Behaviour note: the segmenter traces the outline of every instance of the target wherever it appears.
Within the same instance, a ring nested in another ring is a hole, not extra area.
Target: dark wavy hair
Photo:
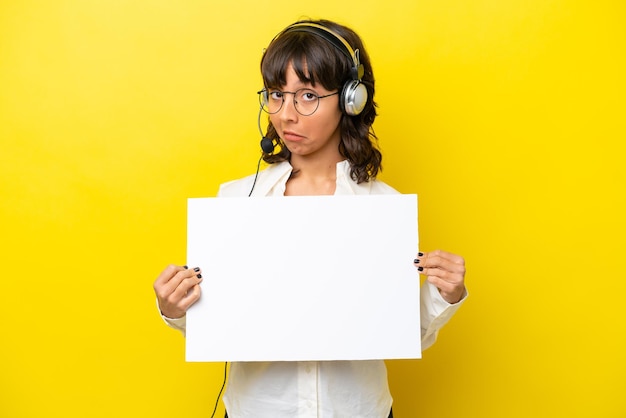
[[[285,85],[287,68],[292,65],[301,82],[310,83],[314,86],[319,83],[327,90],[341,90],[346,82],[352,80],[351,74],[352,62],[327,40],[317,35],[300,31],[287,31],[277,34],[264,53],[261,62],[261,71],[265,88],[279,88]],[[299,22],[313,23],[324,26],[343,37],[354,50],[359,50],[360,61],[364,68],[364,74],[361,80],[368,92],[368,98],[365,106],[360,115],[352,116],[343,113],[340,123],[341,141],[339,147],[340,154],[350,163],[352,179],[358,183],[373,180],[382,168],[382,155],[377,145],[377,138],[373,130],[372,125],[377,115],[376,110],[377,105],[374,101],[375,85],[371,62],[360,38],[353,30],[339,24],[326,20],[307,20]],[[270,120],[265,136],[278,144],[279,151],[271,153],[263,153],[263,160],[270,164],[290,160],[291,154],[278,135]]]

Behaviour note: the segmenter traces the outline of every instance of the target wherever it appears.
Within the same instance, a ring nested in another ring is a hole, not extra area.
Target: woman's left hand
[[[420,273],[426,276],[428,281],[438,288],[441,295],[448,303],[453,304],[459,302],[463,297],[465,293],[464,277],[465,275],[465,263],[464,258],[458,255],[439,250],[430,252],[418,253],[414,263]]]

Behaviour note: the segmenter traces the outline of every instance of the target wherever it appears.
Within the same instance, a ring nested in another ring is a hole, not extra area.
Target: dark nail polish
[[[418,255],[420,257],[424,255],[422,252],[419,252]]]
[[[421,266],[420,265],[417,269],[418,271],[422,272],[424,268]]]
[[[201,274],[197,274],[196,276],[199,280],[200,278],[201,280],[202,276]]]
[[[419,259],[414,259],[414,263],[417,264],[420,262]]]
[[[189,268],[187,267],[189,266],[185,265],[183,267],[185,270]]]
[[[195,267],[193,270],[195,271],[193,272],[199,272],[200,270],[200,268],[199,267]]]

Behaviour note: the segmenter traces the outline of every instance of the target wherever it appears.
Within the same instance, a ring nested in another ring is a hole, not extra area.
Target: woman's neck
[[[330,195],[334,194],[336,188],[337,168],[337,164],[344,159],[339,154],[336,158],[328,159],[309,159],[298,156],[292,156],[291,163],[293,169],[291,178],[287,182],[285,195]]]

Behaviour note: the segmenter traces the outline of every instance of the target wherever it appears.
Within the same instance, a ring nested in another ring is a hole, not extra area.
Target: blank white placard
[[[283,361],[421,358],[419,298],[419,277],[412,262],[418,247],[417,195],[392,195],[231,198],[193,198],[188,200],[188,266],[201,266],[204,279],[201,284],[202,296],[187,312],[186,361]]]

